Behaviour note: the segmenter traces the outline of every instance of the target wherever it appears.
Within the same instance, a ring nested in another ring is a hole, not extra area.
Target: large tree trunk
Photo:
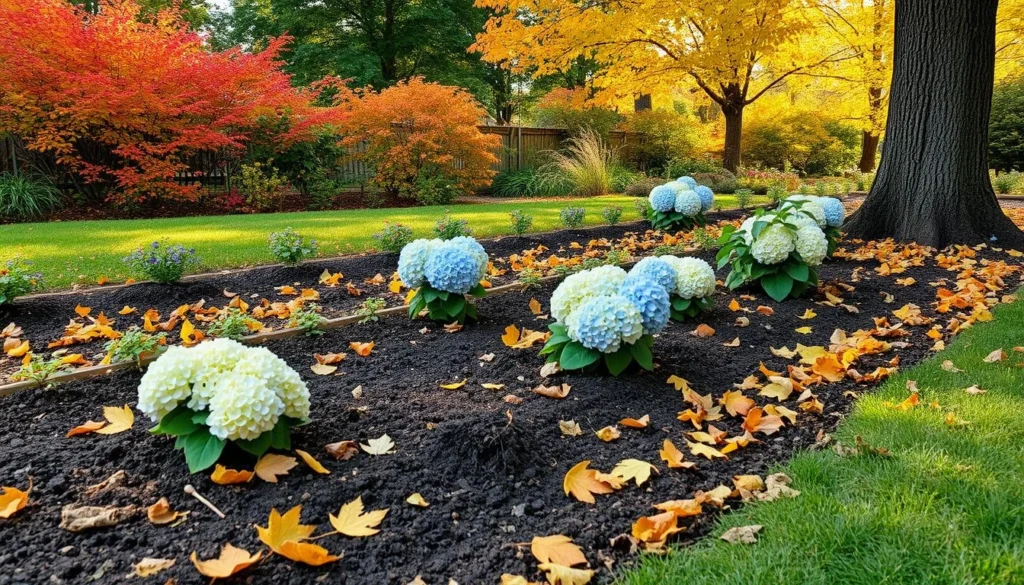
[[[736,173],[741,163],[742,133],[743,110],[744,106],[742,97],[727,96],[725,102],[721,104],[726,123],[723,159],[723,166],[731,172]]]
[[[886,131],[886,143],[877,177],[863,206],[843,227],[849,236],[873,239],[890,237],[940,247],[953,243],[976,243],[990,241],[1001,246],[1024,246],[1024,234],[1002,213],[989,181],[987,158],[987,133],[994,75],[995,29],[998,0],[899,0],[896,5],[894,66]]]

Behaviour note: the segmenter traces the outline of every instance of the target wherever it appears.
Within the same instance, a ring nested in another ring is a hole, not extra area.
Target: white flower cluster
[[[786,260],[791,252],[796,251],[809,266],[819,266],[827,254],[828,244],[827,237],[816,220],[802,211],[811,211],[813,216],[814,205],[821,209],[816,201],[812,206],[804,205],[799,208],[784,204],[777,209],[760,216],[752,216],[746,219],[739,228],[755,260],[766,265],[777,264]],[[778,217],[783,218],[786,223],[796,226],[796,230],[791,229],[785,225],[778,223],[765,226],[754,239],[753,232],[756,223],[762,221],[767,223]]]
[[[616,293],[626,278],[626,272],[619,267],[607,265],[576,273],[565,278],[552,294],[550,302],[551,314],[553,318],[569,327],[576,309],[586,302],[594,298]]]
[[[266,348],[248,347],[229,339],[215,339],[191,348],[172,346],[150,366],[140,382],[138,408],[156,422],[183,403],[195,411],[209,410],[207,422],[211,434],[223,439],[236,440],[254,439],[273,428],[282,415],[301,420],[308,419],[310,406],[308,389],[297,372]]]
[[[788,209],[795,210],[799,209],[803,215],[811,217],[819,228],[825,228],[827,224],[826,215],[822,202],[822,198],[810,195],[791,195],[781,202],[778,208],[780,210],[784,210]],[[793,204],[799,202],[798,206]]]
[[[705,261],[699,258],[687,257],[662,256],[661,259],[668,263],[673,269],[676,275],[676,285],[674,291],[668,291],[684,299],[704,298],[713,294],[716,286],[716,280],[713,268]]]

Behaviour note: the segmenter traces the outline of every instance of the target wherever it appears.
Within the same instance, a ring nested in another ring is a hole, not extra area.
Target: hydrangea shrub
[[[465,296],[486,297],[486,290],[481,282],[486,275],[488,263],[487,253],[473,237],[461,236],[448,240],[434,239],[430,240],[424,239],[415,240],[404,247],[399,255],[398,272],[403,284],[416,291],[409,303],[409,315],[413,318],[426,308],[429,318],[437,321],[463,323],[468,319],[475,320],[477,316],[475,307]]]
[[[183,450],[190,472],[194,473],[214,466],[229,441],[257,458],[270,449],[291,449],[291,428],[308,422],[310,405],[308,389],[297,372],[266,348],[248,347],[229,339],[217,339],[189,348],[173,346],[151,364],[140,382],[138,393],[138,408],[157,424],[150,432],[176,437],[175,448]]]
[[[619,375],[634,363],[647,370],[653,370],[653,335],[661,331],[668,323],[670,314],[670,299],[666,289],[658,280],[655,272],[641,271],[630,276],[622,269],[616,266],[607,265],[569,275],[556,289],[551,298],[551,315],[557,321],[548,326],[552,334],[541,352],[549,362],[558,362],[561,368],[567,370],[591,370],[603,367],[613,375]]]
[[[790,297],[798,297],[818,284],[817,270],[828,253],[829,242],[821,226],[825,224],[823,212],[819,214],[821,207],[814,202],[791,199],[774,211],[759,210],[737,228],[726,226],[720,239],[721,248],[717,256],[718,268],[731,264],[731,270],[724,283],[732,290],[748,283],[759,282],[764,291],[773,299],[780,302]]]
[[[706,224],[704,213],[711,209],[714,204],[714,195],[710,188],[700,185],[691,177],[686,176],[665,184],[657,186],[652,189],[648,198],[651,210],[647,216],[655,229],[676,231],[683,229],[689,230],[696,226],[702,226]]]

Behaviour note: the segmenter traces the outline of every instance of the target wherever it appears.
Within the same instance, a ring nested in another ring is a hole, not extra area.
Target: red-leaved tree
[[[237,50],[212,52],[199,35],[189,31],[179,12],[170,8],[144,20],[134,0],[102,0],[97,14],[88,13],[63,0],[2,0],[0,8],[0,134],[19,136],[30,150],[54,155],[57,163],[89,182],[113,185],[110,197],[114,202],[137,201],[157,197],[191,200],[199,193],[195,185],[179,185],[173,180],[175,173],[186,168],[185,158],[202,151],[241,149],[256,125],[287,118],[286,130],[277,141],[282,148],[311,137],[315,128],[341,121],[341,109],[314,107],[317,91],[292,88],[289,75],[281,71],[277,58],[287,39],[273,39],[265,50],[253,54]]]

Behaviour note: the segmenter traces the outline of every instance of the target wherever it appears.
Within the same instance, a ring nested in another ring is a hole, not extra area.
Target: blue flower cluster
[[[674,207],[675,211],[689,217],[695,216],[702,211],[702,203],[700,198],[694,190],[687,188],[685,189],[679,188],[676,193],[676,198]]]
[[[824,211],[826,223],[827,227],[838,227],[842,225],[845,219],[845,208],[843,204],[839,199],[831,197],[824,197],[819,199],[819,203],[821,204]]]
[[[656,211],[663,213],[671,211],[675,207],[676,194],[675,189],[669,184],[664,184],[653,188],[649,196],[649,200],[653,209]]]
[[[698,186],[697,182],[693,177],[689,176],[681,176],[676,181],[687,186],[691,189],[693,189]]]
[[[674,211],[690,217],[710,210],[714,202],[714,194],[710,188],[700,185],[691,177],[685,176],[671,182],[654,187],[649,194],[649,201],[653,210],[660,213],[668,213]]]
[[[646,257],[636,263],[629,273],[627,279],[634,278],[652,279],[669,291],[675,290],[676,284],[677,273],[672,266],[664,260],[658,257]]]
[[[407,244],[400,253],[398,269],[399,276],[405,284],[411,288],[419,288],[425,283],[436,289],[450,293],[465,294],[475,287],[486,274],[488,262],[488,257],[482,246],[472,237],[465,236],[446,241],[437,239],[433,240],[420,239]]]
[[[667,325],[670,317],[670,297],[667,289],[652,277],[636,274],[632,274],[621,287],[621,294],[633,304],[640,313],[645,334],[651,334],[659,332]]]
[[[701,210],[704,212],[710,211],[713,206],[714,202],[714,194],[711,188],[703,185],[698,185],[692,189],[697,195],[701,202]]]
[[[585,347],[605,353],[612,353],[619,350],[622,343],[633,343],[643,335],[642,318],[638,310],[626,297],[615,294],[596,297],[580,307],[571,336],[575,335],[576,339]]]

